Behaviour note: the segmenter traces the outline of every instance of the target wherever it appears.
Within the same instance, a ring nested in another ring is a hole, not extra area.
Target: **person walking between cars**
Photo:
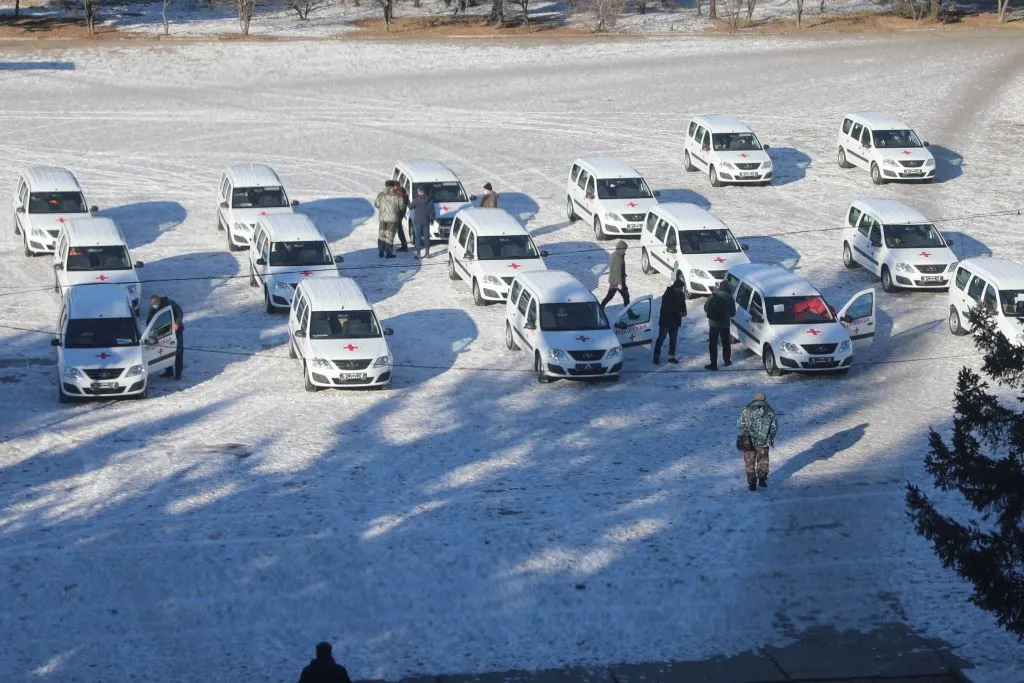
[[[169,306],[172,310],[172,329],[176,338],[175,360],[173,368],[167,368],[162,376],[180,380],[182,375],[184,350],[183,337],[184,326],[182,309],[176,302],[168,298],[153,294],[150,298],[150,308],[147,318],[146,324],[149,325],[158,312]]]
[[[626,282],[625,255],[628,245],[624,240],[619,240],[609,259],[609,288],[604,298],[599,304],[602,310],[617,292],[621,293],[624,305],[628,306],[630,298]]]
[[[409,197],[401,183],[395,182],[394,187],[397,195],[400,196],[403,202],[403,207],[400,212],[397,230],[397,234],[401,245],[398,251],[404,252],[408,252],[408,241],[406,237],[404,228],[405,220],[409,203]],[[413,239],[412,230],[410,229],[409,241]]]
[[[303,669],[298,683],[352,683],[346,669],[334,660],[332,652],[332,646],[326,642],[321,642],[316,645],[316,657]]]
[[[378,252],[378,256],[384,258],[394,258],[394,240],[401,214],[405,207],[404,203],[395,190],[396,181],[387,180],[383,191],[377,195],[374,204],[379,213]]]
[[[683,318],[687,313],[684,282],[680,279],[676,279],[663,293],[661,307],[659,315],[659,333],[653,349],[653,363],[657,365],[660,361],[661,349],[667,335],[669,340],[668,363],[678,363],[676,352],[679,329]]]
[[[416,195],[409,206],[412,214],[413,240],[417,259],[429,257],[430,241],[430,225],[436,218],[433,198],[426,195],[425,190],[422,186],[417,188]]]
[[[498,208],[498,194],[494,192],[491,183],[487,182],[483,187],[484,193],[481,199],[480,208]]]
[[[731,366],[731,346],[730,321],[736,311],[735,304],[727,283],[723,280],[715,291],[703,305],[709,322],[709,347],[710,363],[704,368],[713,371],[718,369],[717,363],[718,355],[718,343],[721,342],[724,366]]]
[[[764,393],[758,391],[752,401],[743,408],[737,421],[738,434],[737,439],[737,447],[744,453],[744,463],[749,490],[754,491],[759,484],[762,488],[767,487],[767,479],[769,467],[769,448],[773,447],[778,425],[775,411],[767,401]]]

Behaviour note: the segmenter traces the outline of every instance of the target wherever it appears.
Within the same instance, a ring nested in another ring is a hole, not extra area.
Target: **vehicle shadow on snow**
[[[581,282],[587,289],[593,290],[607,272],[609,255],[616,241],[605,242],[606,247],[592,242],[565,241],[549,243],[540,247],[549,254],[544,260],[549,270],[560,270],[568,272]],[[640,250],[631,243],[630,247],[627,251],[626,262],[627,275],[635,272],[640,274]]]
[[[954,243],[950,247],[959,260],[963,260],[980,256],[993,256],[992,250],[983,243],[971,236],[963,232],[951,231],[942,231],[944,236],[948,239],[952,239]]]
[[[852,447],[859,442],[864,435],[869,423],[862,423],[853,427],[837,432],[819,440],[806,449],[790,458],[770,476],[772,481],[783,482],[814,462],[830,458]]]
[[[761,236],[736,237],[739,242],[749,244],[747,255],[753,263],[776,264],[791,272],[796,270],[801,258],[801,254],[785,242],[775,237]]]
[[[431,309],[406,313],[381,321],[382,326],[393,328],[395,334],[387,340],[395,360],[393,386],[397,388],[424,383],[451,369],[461,356],[472,356],[472,345],[479,337],[479,330],[471,318],[462,309]],[[440,330],[441,334],[424,335],[426,330]],[[481,359],[478,364],[482,366],[487,364],[486,359]]]
[[[502,192],[499,197],[498,207],[503,209],[516,218],[519,222],[525,226],[536,216],[539,211],[539,206],[535,200],[530,196],[526,194],[518,192]]]
[[[113,207],[98,212],[97,216],[112,219],[121,230],[130,249],[134,249],[153,243],[165,232],[174,230],[186,219],[187,211],[180,203],[168,201],[152,201]]]
[[[341,197],[315,200],[301,203],[295,208],[295,212],[307,215],[317,226],[330,243],[347,238],[356,228],[373,216],[375,211],[373,206],[367,199],[359,197]]]
[[[936,162],[936,166],[935,183],[943,183],[960,177],[963,173],[962,169],[964,162],[963,156],[954,151],[942,146],[931,144],[928,149],[932,154]]]
[[[803,152],[794,148],[784,147],[772,147],[767,151],[773,163],[773,185],[781,186],[801,180],[806,177],[806,170],[812,163],[811,158]]]
[[[408,252],[397,251],[400,245],[396,237],[395,242],[395,258],[391,259],[379,258],[376,248],[362,249],[343,254],[345,259],[340,268],[340,272],[342,276],[355,278],[371,303],[375,304],[395,296],[405,284],[424,268],[438,275],[443,273],[447,263],[446,251],[447,243],[440,243],[431,244],[431,258],[422,260],[416,259],[413,245],[409,241]]]
[[[690,189],[684,188],[667,188],[660,191],[659,203],[684,203],[693,204],[705,210],[710,210],[711,206],[711,201],[701,194]]]
[[[147,298],[153,295],[168,296],[182,307],[187,322],[190,317],[189,313],[206,302],[212,293],[223,288],[233,286],[244,278],[239,277],[240,267],[237,258],[226,251],[209,251],[182,254],[146,263],[140,274],[143,297]]]

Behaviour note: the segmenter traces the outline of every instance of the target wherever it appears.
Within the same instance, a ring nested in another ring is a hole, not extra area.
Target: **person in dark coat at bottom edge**
[[[732,317],[736,312],[735,302],[730,292],[728,284],[723,280],[719,285],[716,291],[705,301],[704,309],[707,315],[709,324],[709,347],[710,363],[704,368],[713,371],[718,369],[717,362],[717,354],[718,341],[721,340],[722,354],[725,366],[731,366],[731,345],[730,322]]]
[[[653,363],[659,365],[662,345],[667,335],[669,339],[668,358],[668,363],[678,363],[676,352],[679,330],[682,320],[687,314],[685,294],[685,285],[681,279],[677,279],[664,291],[659,316],[659,333],[653,349]]]
[[[616,244],[615,250],[610,254],[608,270],[609,288],[604,298],[599,304],[603,310],[617,292],[621,293],[624,305],[628,306],[630,298],[626,282],[625,255],[628,245],[623,239]]]
[[[148,325],[159,311],[167,307],[171,307],[173,320],[172,325],[176,340],[175,360],[173,369],[169,368],[163,373],[163,377],[173,377],[177,380],[181,379],[184,352],[183,335],[184,326],[182,308],[170,298],[154,295],[149,298],[151,306],[147,318],[146,324]]]
[[[298,683],[352,683],[346,669],[334,660],[332,652],[332,646],[328,643],[322,642],[316,645],[316,657],[303,669]]]
[[[427,195],[423,187],[418,187],[416,194],[409,207],[412,214],[413,240],[417,259],[429,257],[430,243],[430,225],[436,218],[433,198]]]
[[[749,490],[755,491],[758,484],[763,488],[767,488],[767,481],[769,465],[769,448],[773,446],[778,427],[777,417],[774,409],[767,401],[764,393],[758,391],[752,401],[744,407],[737,421],[737,428],[740,434],[750,437],[744,452],[744,463]]]

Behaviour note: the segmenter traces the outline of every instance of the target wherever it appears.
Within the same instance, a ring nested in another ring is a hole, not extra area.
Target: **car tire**
[[[641,268],[643,273],[649,275],[655,272],[651,266],[648,252],[646,248],[642,248],[641,255]]]
[[[843,247],[843,262],[845,267],[849,269],[853,269],[857,268],[859,264],[852,258],[852,250],[848,242],[844,242]]]
[[[578,217],[574,209],[574,205],[571,196],[567,196],[567,203],[566,212],[567,218],[570,223],[575,221]]]
[[[883,177],[877,164],[873,162],[870,169],[872,182],[876,185],[882,185],[886,182]]]
[[[714,166],[710,166],[709,175],[710,184],[714,187],[720,187],[721,185],[716,168]]]
[[[883,266],[881,276],[881,282],[883,290],[888,293],[894,293],[898,291],[898,287],[894,283],[890,270],[887,266]]]
[[[32,259],[35,255],[29,247],[27,233],[24,237],[24,252],[25,256]]]
[[[550,383],[551,380],[544,374],[542,361],[539,352],[535,356],[535,371],[537,374],[537,379],[539,383],[544,384]]]
[[[970,332],[963,325],[958,311],[955,306],[950,306],[950,310],[948,318],[948,325],[951,333],[956,336],[964,336]]]
[[[847,367],[846,368],[842,368],[835,371],[835,374],[839,376],[844,377],[848,375],[850,369],[851,368]]]
[[[15,214],[14,221],[14,234],[17,235],[21,235],[21,231],[20,226],[17,219],[17,214]]]
[[[486,306],[489,302],[483,298],[478,282],[475,278],[472,284],[473,297],[475,305],[480,306]]]
[[[454,263],[453,257],[449,254],[448,265],[448,275],[450,280],[457,281],[461,279],[458,273],[455,268]]]
[[[760,184],[760,186],[764,187],[772,185],[772,180],[767,180],[762,182],[758,184]]]
[[[273,314],[277,312],[277,308],[272,304],[268,288],[264,285],[265,305],[265,309],[268,314]]]
[[[684,299],[689,300],[697,299],[699,295],[689,291],[686,283],[685,278],[681,273],[677,273],[676,279],[682,283],[683,290],[684,294]]]
[[[847,161],[846,156],[845,149],[842,147],[840,147],[838,153],[838,164],[840,168],[845,169],[849,169],[852,165]]]
[[[225,230],[225,227],[219,215],[218,214],[217,223],[217,228],[220,232],[220,230]]]
[[[293,340],[289,340],[289,358],[296,359],[298,356],[296,352],[294,342]]]
[[[137,394],[134,398],[137,400],[144,400],[148,399],[148,391],[149,387],[148,382],[146,386],[141,393]]]
[[[695,166],[692,163],[688,150],[684,152],[684,167],[685,171],[689,172],[693,172],[697,170]]]
[[[60,404],[66,404],[70,403],[72,399],[67,395],[64,392],[61,386],[58,385],[58,400]]]
[[[604,241],[608,239],[604,232],[603,227],[599,218],[595,217],[594,220],[594,229],[596,240],[600,241]]]
[[[319,391],[320,387],[312,383],[308,369],[307,365],[304,361],[302,366],[304,381],[304,389],[306,392],[313,393]]]
[[[762,356],[762,361],[765,371],[768,376],[775,377],[782,375],[783,373],[776,360],[775,355],[770,345],[766,344],[763,349]]]
[[[515,351],[520,350],[515,340],[514,335],[510,323],[506,320],[505,333],[505,342],[507,349],[511,351]]]

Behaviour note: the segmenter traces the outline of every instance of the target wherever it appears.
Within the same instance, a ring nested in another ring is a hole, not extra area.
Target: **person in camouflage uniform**
[[[769,448],[774,446],[774,438],[777,432],[778,424],[775,411],[767,401],[764,393],[758,391],[752,401],[744,407],[737,421],[737,428],[741,434],[749,436],[753,450],[744,450],[744,462],[749,490],[755,491],[759,483],[762,488],[767,487],[767,480],[769,465]]]

